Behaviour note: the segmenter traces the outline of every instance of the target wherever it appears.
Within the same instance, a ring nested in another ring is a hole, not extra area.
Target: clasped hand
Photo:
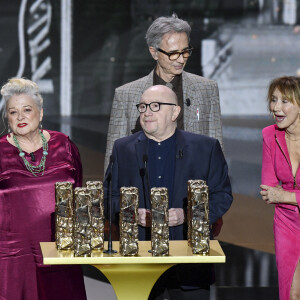
[[[169,226],[171,227],[180,225],[184,223],[185,216],[184,214],[184,210],[181,208],[173,208],[169,209]],[[150,227],[151,225],[151,211],[148,209],[143,208],[139,208],[138,210],[139,214],[139,225],[146,227]]]
[[[273,187],[265,185],[260,185],[261,190],[260,193],[262,197],[262,201],[263,199],[267,204],[286,203],[291,203],[286,199],[289,198],[290,193],[286,191],[280,186]]]

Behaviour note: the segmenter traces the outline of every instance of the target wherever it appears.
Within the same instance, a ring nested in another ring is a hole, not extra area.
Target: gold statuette
[[[73,249],[73,187],[71,182],[56,182],[55,187],[55,198],[56,202],[55,209],[55,224],[56,230],[55,235],[56,245],[57,249],[62,250],[66,250]]]
[[[151,188],[151,212],[152,216],[151,233],[151,238],[152,256],[169,256],[169,238],[168,215],[168,192],[167,188],[161,188]]]
[[[86,189],[88,188],[77,187],[74,191],[75,204],[74,215],[74,256],[90,256],[91,252],[91,228],[90,224],[91,220],[91,192]]]
[[[188,209],[187,213],[188,223],[188,242],[191,247],[194,254],[201,254],[205,255],[208,254],[209,250],[210,233],[209,226],[209,194],[208,187],[205,181],[201,180],[188,180]]]
[[[91,250],[102,250],[104,246],[104,198],[103,185],[101,181],[87,181],[86,183],[88,192],[89,190],[91,194]]]
[[[138,207],[139,203],[138,188],[134,187],[121,187],[120,192],[120,251],[121,255],[126,256],[133,256],[138,254]]]

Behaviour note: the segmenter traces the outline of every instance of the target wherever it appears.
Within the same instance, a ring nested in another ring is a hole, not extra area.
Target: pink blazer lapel
[[[276,128],[275,131],[275,136],[276,142],[277,142],[279,147],[283,153],[289,165],[291,166],[291,163],[289,154],[285,138],[285,131],[283,130],[278,130],[278,128]]]

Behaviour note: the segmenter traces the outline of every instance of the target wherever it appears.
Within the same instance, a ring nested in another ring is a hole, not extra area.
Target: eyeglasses
[[[141,103],[136,105],[137,108],[140,113],[145,113],[147,109],[148,105],[152,112],[156,112],[160,110],[160,106],[163,105],[168,105],[177,106],[176,104],[172,103],[155,102],[152,102],[148,104],[144,103]]]
[[[189,58],[191,56],[193,48],[191,47],[189,48],[182,51],[171,52],[167,52],[159,48],[157,48],[158,51],[168,56],[171,61],[177,60],[182,54],[183,58]]]

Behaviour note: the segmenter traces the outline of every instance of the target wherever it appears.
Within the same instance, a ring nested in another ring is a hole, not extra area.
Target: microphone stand
[[[145,179],[145,168],[141,168],[140,170],[140,174],[142,181],[143,188],[144,204],[146,210],[146,205],[147,207],[146,202],[147,204],[146,198],[146,194]]]
[[[150,209],[151,212],[151,195],[149,179],[148,171],[147,166],[148,161],[148,157],[145,153],[145,155],[143,155],[143,159],[145,172],[147,188],[148,192],[148,196]],[[150,238],[151,241],[151,228],[149,233],[149,228],[147,228],[145,228],[146,232],[146,241],[148,237],[149,238]],[[148,250],[149,253],[152,253],[152,249]],[[146,197],[145,199],[145,209],[146,207]],[[147,230],[147,229],[148,229],[148,233]]]
[[[112,248],[112,175],[113,163],[112,154],[110,158],[111,163],[110,170],[110,177],[109,194],[109,230],[108,245],[108,249],[104,251],[103,252],[103,253],[108,254],[114,254],[118,252]]]
[[[148,157],[145,153],[145,155],[143,155],[144,166],[145,170],[146,180],[148,192],[149,204],[151,210],[151,200],[150,193],[151,195],[150,191],[149,178],[147,166],[148,161]]]

